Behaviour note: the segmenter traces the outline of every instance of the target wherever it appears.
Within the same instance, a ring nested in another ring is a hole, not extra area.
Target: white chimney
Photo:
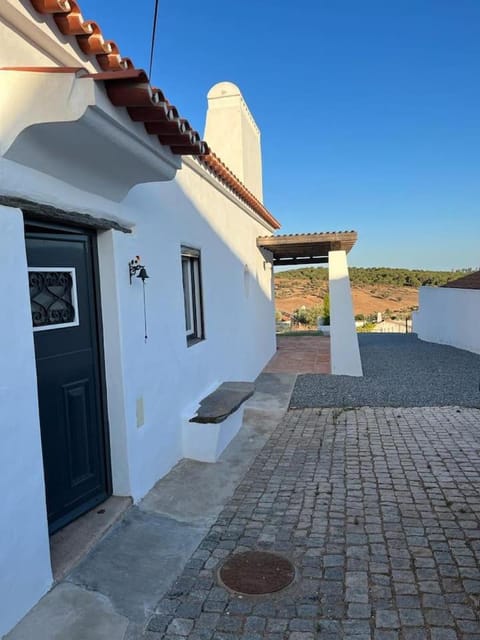
[[[208,106],[204,137],[214,153],[219,157],[236,176],[259,200],[263,202],[262,175],[262,166],[260,132],[238,87],[230,82],[220,82],[213,86],[207,94]]]

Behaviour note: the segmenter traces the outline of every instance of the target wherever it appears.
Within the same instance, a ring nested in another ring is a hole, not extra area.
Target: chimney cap
[[[216,84],[210,89],[207,95],[207,98],[210,99],[226,97],[235,96],[242,96],[241,92],[238,86],[231,82],[227,81],[223,81]]]

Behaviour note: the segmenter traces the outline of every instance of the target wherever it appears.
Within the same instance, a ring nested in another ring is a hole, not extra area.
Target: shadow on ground
[[[290,408],[383,406],[400,407],[443,406],[457,406],[480,407],[480,355],[447,346],[424,342],[411,334],[359,334],[361,356],[364,374],[363,378],[317,374],[299,375],[291,399]]]

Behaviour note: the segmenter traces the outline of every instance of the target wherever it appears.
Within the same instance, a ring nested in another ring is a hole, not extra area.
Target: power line
[[[158,12],[159,0],[155,0],[154,14],[153,21],[152,29],[151,44],[150,56],[149,71],[149,78],[151,83],[152,70],[154,54],[155,40],[156,36],[157,18]]]

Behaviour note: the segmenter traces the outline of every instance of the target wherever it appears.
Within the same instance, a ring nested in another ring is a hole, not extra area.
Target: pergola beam
[[[338,251],[342,250],[348,253],[356,242],[357,236],[356,231],[345,231],[343,232],[329,232],[270,236],[257,238],[257,246],[273,253],[273,266],[283,266],[309,264],[323,264],[328,262],[328,255],[330,251]]]
[[[328,262],[328,256],[312,256],[314,257],[292,258],[282,258],[274,259],[273,264],[275,266],[303,265],[310,264],[324,264]]]

